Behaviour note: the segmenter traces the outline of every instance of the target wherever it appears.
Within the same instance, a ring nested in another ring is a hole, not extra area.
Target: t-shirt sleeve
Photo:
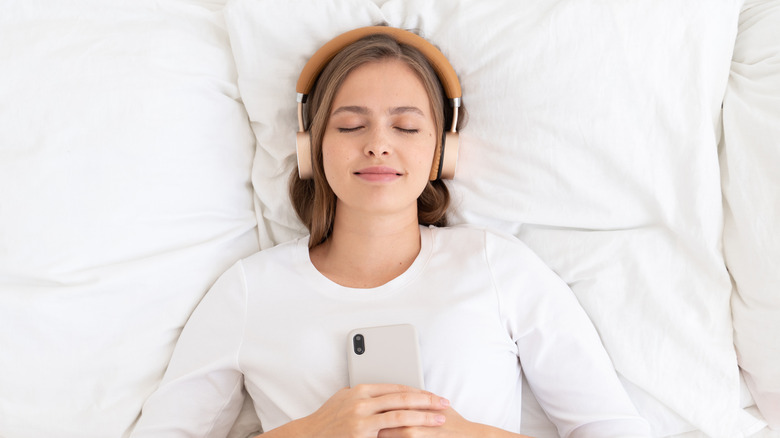
[[[487,256],[499,298],[502,321],[516,345],[522,370],[535,396],[546,413],[556,426],[561,437],[651,437],[649,425],[637,412],[622,386],[594,327],[567,284],[562,280],[520,241],[511,236],[504,236],[488,233],[486,240]]]
[[[183,329],[160,387],[149,397],[143,408],[141,417],[131,437],[177,438],[186,437],[223,437],[227,435],[242,405],[243,375],[239,368],[238,358],[246,317],[246,291],[242,265],[240,261],[221,276],[197,307]]]

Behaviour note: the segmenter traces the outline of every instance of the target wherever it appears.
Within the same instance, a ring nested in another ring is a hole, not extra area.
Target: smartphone
[[[387,383],[402,384],[424,390],[424,385],[417,331],[412,324],[400,324],[383,326],[360,328],[351,331],[348,336],[348,365],[350,386],[366,383]]]

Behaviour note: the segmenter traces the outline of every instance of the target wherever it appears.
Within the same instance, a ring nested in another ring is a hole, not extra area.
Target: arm
[[[502,318],[516,345],[522,369],[539,403],[558,429],[561,437],[651,437],[648,424],[637,412],[621,383],[593,325],[568,286],[522,243],[511,237],[489,236],[487,250],[499,298]]]
[[[240,262],[220,277],[195,310],[182,331],[165,375],[159,387],[145,403],[141,417],[133,432],[132,437],[226,436],[242,404],[243,376],[238,365],[238,357],[245,321],[243,272]]]

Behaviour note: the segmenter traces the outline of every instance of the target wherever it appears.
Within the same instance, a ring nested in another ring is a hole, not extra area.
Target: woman
[[[309,229],[310,236],[259,253],[236,264],[220,278],[195,311],[182,334],[160,389],[148,399],[134,436],[225,436],[240,407],[242,385],[247,388],[268,437],[359,437],[430,436],[453,437],[520,436],[521,371],[562,436],[610,437],[649,436],[647,424],[636,412],[622,388],[595,331],[568,287],[515,238],[472,227],[444,228],[449,195],[443,182],[437,179],[444,130],[457,116],[445,106],[441,78],[418,47],[398,43],[399,31],[380,28],[373,34],[342,47],[317,77],[309,106],[313,180],[291,177],[291,198],[300,218]],[[427,391],[391,384],[347,385],[346,334],[357,327],[410,323],[418,329]]]

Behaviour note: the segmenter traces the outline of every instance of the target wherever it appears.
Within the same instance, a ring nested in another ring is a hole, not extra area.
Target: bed
[[[780,2],[776,0],[623,1],[307,0],[111,0],[0,0],[0,409],[0,436],[9,438],[44,437],[128,437],[144,401],[160,381],[182,325],[217,276],[238,259],[305,233],[286,199],[285,183],[293,166],[296,123],[295,81],[308,56],[335,34],[377,22],[415,30],[439,46],[458,72],[470,118],[462,134],[457,175],[449,185],[456,199],[452,222],[485,225],[508,231],[526,242],[569,284],[593,322],[629,394],[658,437],[780,438],[780,193]],[[558,436],[528,389],[524,394],[523,432],[538,438]],[[230,436],[243,438],[261,429],[248,401]]]

